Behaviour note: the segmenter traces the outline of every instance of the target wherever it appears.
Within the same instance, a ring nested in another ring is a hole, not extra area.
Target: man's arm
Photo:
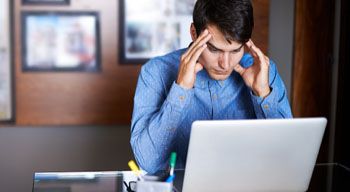
[[[242,67],[241,64],[237,64],[234,68],[235,71],[239,73],[242,77],[245,83],[251,90],[251,98],[253,102],[255,113],[257,118],[292,118],[291,110],[289,104],[285,87],[283,82],[277,71],[276,66],[258,47],[257,48],[251,39],[245,44],[250,54],[251,55],[247,55],[250,59],[245,58],[244,61],[254,61],[251,65],[242,63],[243,65],[249,67]]]
[[[132,120],[131,137],[131,145],[136,159],[141,168],[148,172],[153,173],[159,170],[165,169],[167,165],[167,161],[174,145],[174,139],[183,110],[189,105],[190,100],[194,94],[192,89],[186,90],[180,87],[175,82],[172,84],[170,89],[165,87],[162,77],[163,71],[159,70],[158,66],[161,61],[154,59],[142,67],[139,77],[134,99],[134,108]]]
[[[269,68],[269,85],[271,92],[265,98],[257,96],[251,91],[251,98],[253,102],[254,108],[257,118],[261,119],[264,118],[293,118],[289,102],[287,96],[287,92],[284,84],[277,70],[276,66],[274,62],[270,60]]]
[[[174,139],[181,119],[181,114],[185,108],[189,105],[190,101],[194,94],[193,87],[197,72],[204,68],[198,61],[200,55],[206,47],[206,42],[212,37],[206,29],[194,42],[181,57],[176,82],[174,81],[170,89],[168,94],[166,94],[167,89],[161,77],[163,75],[167,76],[170,69],[159,70],[159,63],[151,63],[158,62],[156,58],[142,68],[139,78],[134,100],[134,109],[132,121],[131,140],[131,145],[135,155],[136,159],[142,168],[149,172],[153,173],[166,167],[169,155],[174,146]]]

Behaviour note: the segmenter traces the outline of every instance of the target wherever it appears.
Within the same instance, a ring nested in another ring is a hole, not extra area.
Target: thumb
[[[195,73],[197,73],[203,69],[203,65],[199,63],[196,63],[195,68]]]
[[[240,74],[241,75],[244,73],[245,69],[246,68],[243,68],[240,64],[236,64],[238,65],[234,66],[234,70]]]

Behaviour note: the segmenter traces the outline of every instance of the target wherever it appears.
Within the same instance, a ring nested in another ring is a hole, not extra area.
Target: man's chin
[[[209,75],[212,79],[220,81],[226,80],[229,76],[229,74],[215,74],[209,73]]]

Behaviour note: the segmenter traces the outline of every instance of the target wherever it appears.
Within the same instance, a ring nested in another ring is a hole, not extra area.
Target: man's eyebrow
[[[209,42],[207,42],[207,45],[210,47],[220,51],[225,52],[223,50],[218,48]],[[236,52],[240,50],[244,45],[243,43],[240,47],[229,52]]]
[[[207,45],[210,47],[220,51],[224,51],[220,49],[215,46],[209,42],[207,42]]]
[[[243,43],[239,48],[233,50],[235,53],[235,51],[239,51],[244,45]]]

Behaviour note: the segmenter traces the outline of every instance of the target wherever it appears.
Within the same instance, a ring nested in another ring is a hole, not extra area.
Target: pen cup
[[[172,192],[172,183],[165,182],[153,181],[138,181],[136,187],[136,191],[139,192]]]

